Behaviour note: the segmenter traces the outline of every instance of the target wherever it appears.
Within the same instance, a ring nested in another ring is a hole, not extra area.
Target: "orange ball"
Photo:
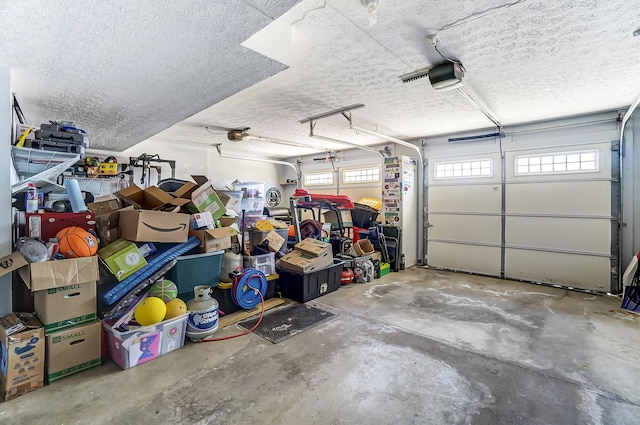
[[[59,246],[60,252],[67,258],[89,257],[95,255],[98,249],[98,241],[91,233],[79,227],[68,227],[58,232],[57,237],[59,241]]]

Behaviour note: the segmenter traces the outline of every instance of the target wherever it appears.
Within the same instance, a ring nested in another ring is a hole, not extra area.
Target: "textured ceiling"
[[[398,77],[443,61],[425,36],[436,33],[440,52],[465,64],[465,89],[484,104],[503,125],[627,107],[640,91],[640,38],[631,35],[640,25],[640,8],[629,0],[520,0],[467,0],[446,2],[431,0],[379,0],[377,24],[368,26],[366,10],[358,0],[249,1],[124,2],[104,1],[81,6],[72,1],[13,1],[0,3],[0,65],[12,67],[13,85],[29,119],[69,118],[89,131],[94,148],[120,150],[146,139],[161,143],[207,144],[222,143],[224,152],[288,157],[315,152],[308,149],[253,141],[229,142],[222,127],[249,127],[252,134],[334,149],[347,147],[308,139],[309,127],[298,120],[358,102],[366,106],[352,112],[353,123],[404,139],[491,127],[492,123],[454,91],[435,92],[426,78],[404,85]],[[346,119],[340,115],[317,121],[316,133],[358,143],[376,143],[382,140],[350,131]],[[286,65],[239,45],[253,35],[256,42],[246,44],[280,60]],[[16,23],[33,23],[19,31]]]

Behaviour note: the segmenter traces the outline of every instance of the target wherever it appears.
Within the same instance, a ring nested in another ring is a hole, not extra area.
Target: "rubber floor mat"
[[[262,321],[253,332],[265,339],[275,344],[287,339],[334,317],[336,314],[311,306],[304,304],[292,304],[291,306],[272,312],[267,312],[264,316]],[[239,325],[245,329],[251,329],[257,322],[260,317],[257,317],[239,322]]]

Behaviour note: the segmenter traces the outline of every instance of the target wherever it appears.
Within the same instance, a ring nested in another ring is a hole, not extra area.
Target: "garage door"
[[[500,158],[498,154],[482,154],[472,156],[440,158],[429,161],[429,182],[427,192],[428,218],[427,261],[428,266],[499,276],[501,272],[501,202],[502,196]]]
[[[504,275],[508,278],[520,279],[606,292],[611,289],[612,254],[612,195],[612,164],[618,162],[617,150],[612,151],[611,143],[597,144],[539,150],[526,150],[506,153],[505,236]]]
[[[616,190],[618,151],[609,143],[595,143],[557,148],[527,149],[505,152],[503,161],[498,154],[431,158],[429,164],[429,178],[427,194],[428,220],[427,265],[435,267],[606,292],[617,279],[611,274],[618,257],[611,253],[616,250],[615,229],[612,212]]]

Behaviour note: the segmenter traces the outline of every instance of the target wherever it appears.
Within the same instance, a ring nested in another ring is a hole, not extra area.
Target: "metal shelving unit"
[[[12,157],[14,166],[17,174],[21,181],[10,186],[13,194],[26,190],[28,183],[44,182],[59,187],[56,181],[56,177],[80,160],[80,154],[73,154],[12,146]]]

